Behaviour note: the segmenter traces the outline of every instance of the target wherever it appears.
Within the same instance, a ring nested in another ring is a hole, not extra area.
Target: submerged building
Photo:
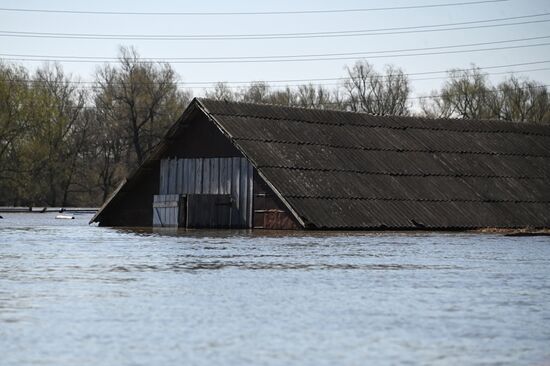
[[[430,229],[453,230],[483,228],[550,228],[550,126],[511,122],[379,116],[356,113],[195,99],[140,168],[125,180],[91,220],[103,226],[171,226],[195,228],[314,229],[367,230],[394,229]]]

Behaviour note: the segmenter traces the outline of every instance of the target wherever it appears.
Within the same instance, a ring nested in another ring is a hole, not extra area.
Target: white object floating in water
[[[73,215],[61,214],[54,217],[57,219],[74,219],[74,216]]]

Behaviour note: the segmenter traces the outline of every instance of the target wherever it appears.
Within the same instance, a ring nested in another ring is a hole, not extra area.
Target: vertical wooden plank
[[[248,223],[248,228],[252,228],[253,222],[253,171],[253,167],[251,163],[247,160],[248,176],[248,183],[247,181],[248,187],[247,189],[248,193],[248,202],[247,209],[248,213],[247,217]]]
[[[214,194],[218,194],[219,192],[219,159],[217,158],[213,158],[211,159],[210,160],[210,192],[208,193]]]
[[[176,213],[176,209],[175,207],[171,207],[170,210],[170,226],[173,227],[177,226],[176,219],[177,215]],[[176,201],[172,201],[173,204]]]
[[[172,219],[171,217],[172,222],[172,226],[177,227],[178,225],[178,212],[179,196],[180,195],[176,194],[173,196],[172,205]]]
[[[247,224],[247,218],[248,214],[247,210],[248,204],[248,193],[247,188],[248,179],[247,160],[241,157],[240,162],[240,195],[239,199],[240,203],[240,215],[242,220],[242,224],[246,226]]]
[[[227,159],[225,158],[220,158],[219,161],[219,183],[220,181],[219,188],[219,193],[222,194],[227,194],[227,164]]]
[[[220,208],[218,218],[219,227],[226,228],[228,228],[230,224],[230,216],[231,212],[230,201],[230,196],[228,195],[220,195],[220,200],[223,205],[224,206],[220,206]]]
[[[204,159],[203,162],[203,167],[202,188],[202,194],[206,194],[210,193],[210,159]]]
[[[170,160],[168,159],[164,159],[164,182],[163,195],[165,195],[169,193],[169,180],[170,164]]]
[[[188,170],[189,160],[187,159],[182,159],[182,188],[181,192],[178,193],[183,194],[187,193],[188,189],[188,183],[189,185],[188,176]]]
[[[176,192],[173,193],[178,193],[179,195],[183,190],[183,176],[184,168],[183,163],[184,165],[184,159],[177,159],[177,175]]]
[[[232,194],[232,175],[233,167],[232,158],[228,158],[227,160],[228,168],[228,190],[227,194]]]
[[[169,189],[170,181],[170,158],[166,159],[166,164],[165,169],[166,167],[165,174],[165,194],[169,194],[170,192],[169,193],[170,187]]]
[[[229,195],[229,201],[232,202],[231,182],[232,180],[232,158],[227,158],[225,159],[227,171],[226,174],[226,194]],[[234,208],[234,204],[232,203],[231,202],[230,210],[228,214],[228,227],[232,227],[233,217]]]
[[[232,215],[232,227],[240,227],[241,223],[239,211],[240,205],[240,173],[240,158],[232,158],[232,166],[231,189],[231,195],[234,202],[234,209]]]
[[[163,173],[164,161],[162,158],[160,162],[159,177],[159,194],[162,194],[164,181],[163,180]]]
[[[168,157],[165,162],[165,172],[164,181],[165,179],[164,187],[165,187],[164,191],[164,195],[169,194],[170,173],[170,160]]]
[[[188,186],[187,194],[194,193],[195,187],[195,171],[196,163],[195,159],[188,159],[186,165],[187,172]]]
[[[177,158],[173,158],[175,159],[170,159],[170,175],[169,180],[170,178],[169,189],[169,194],[173,194],[176,193],[177,179]]]
[[[223,177],[225,172],[224,163],[225,158],[219,158],[218,161],[218,194],[224,194],[225,188],[225,182]]]
[[[179,170],[179,160],[178,158],[174,158],[173,161],[174,177],[173,192],[172,190],[171,194],[175,194],[178,192],[178,188]]]
[[[176,217],[174,208],[173,206],[175,201],[171,199],[169,203],[170,209],[169,207],[170,213],[170,225],[171,227],[175,226],[175,217]]]
[[[166,204],[168,201],[168,196],[167,194],[164,198],[163,218],[163,222],[162,226],[164,227],[168,226],[169,220],[169,214]],[[169,171],[170,173],[170,170]]]
[[[170,194],[170,182],[171,176],[170,178],[171,172],[171,160],[169,157],[166,161],[166,165],[165,186],[165,194]]]
[[[193,205],[194,199],[194,195],[192,194],[188,194],[186,198],[186,228],[190,228],[193,227],[195,210]]]
[[[195,159],[195,186],[194,193],[196,194],[200,194],[202,193],[202,189],[203,169],[203,159]]]
[[[166,161],[165,180],[165,191],[164,193],[165,195],[170,194],[170,161],[169,157]]]
[[[185,203],[184,201],[185,207],[185,211],[184,215],[185,221],[185,228],[188,228],[189,226],[189,199],[190,195],[186,195],[185,198]]]
[[[178,192],[178,188],[179,164],[179,160],[178,158],[174,158],[172,164],[172,168],[174,172],[173,183],[173,189],[171,193],[172,195],[177,193]]]
[[[162,159],[160,163],[160,167],[159,188],[159,194],[165,194],[165,188],[164,190],[165,181],[164,177],[165,171],[165,159]]]
[[[161,226],[164,227],[166,226],[167,218],[166,207],[162,207],[161,212],[162,213],[161,218]],[[162,200],[163,202],[163,206],[165,205],[166,201],[166,196],[163,196]],[[169,172],[168,168],[167,171],[168,172]]]
[[[153,198],[153,208],[152,212],[153,218],[153,227],[154,227],[158,226],[158,222],[156,212],[156,207],[157,195],[154,195]]]

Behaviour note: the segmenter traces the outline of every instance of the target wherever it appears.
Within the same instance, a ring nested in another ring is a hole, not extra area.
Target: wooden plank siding
[[[176,194],[172,194],[168,195],[153,195],[153,227],[177,227],[182,225],[185,217],[185,199],[183,196]]]
[[[159,190],[159,196],[182,195],[230,195],[234,207],[228,225],[235,227],[251,228],[253,223],[253,180],[254,168],[246,158],[230,157],[228,158],[169,158],[161,160],[159,177],[160,181]],[[203,202],[211,202],[207,200]]]
[[[232,228],[230,220],[232,200],[230,195],[214,194],[189,194],[187,197],[187,207],[188,211],[187,222],[187,227],[198,228]]]

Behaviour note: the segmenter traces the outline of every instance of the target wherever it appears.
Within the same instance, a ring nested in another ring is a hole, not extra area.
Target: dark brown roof
[[[273,187],[283,200],[308,227],[323,229],[415,228],[421,227],[442,229],[492,227],[550,227],[550,126],[494,121],[473,121],[408,117],[386,117],[357,113],[306,109],[197,99],[195,103],[211,118],[254,165],[258,171]]]

